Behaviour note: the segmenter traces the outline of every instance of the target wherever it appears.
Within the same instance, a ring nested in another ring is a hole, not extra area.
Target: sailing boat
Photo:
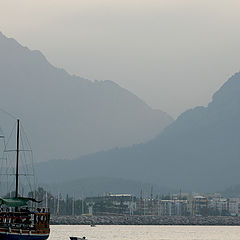
[[[0,214],[0,240],[44,240],[48,238],[50,233],[49,223],[50,219],[50,214],[47,209],[42,208],[30,208],[26,205],[29,201],[36,202],[40,202],[32,198],[19,197],[19,170],[20,138],[20,122],[18,118],[17,122],[16,151],[16,164],[15,183],[15,198],[0,198],[0,203],[1,207]]]

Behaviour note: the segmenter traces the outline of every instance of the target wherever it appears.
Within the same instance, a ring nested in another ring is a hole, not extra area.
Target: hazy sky
[[[212,95],[224,82],[227,78],[240,69],[240,33],[239,29],[240,21],[240,0],[234,0],[128,0],[0,0],[0,31],[9,37],[13,37],[25,46],[42,51],[49,61],[56,66],[65,68],[68,72],[94,80],[112,80],[136,94],[151,106],[166,111],[175,117],[185,110],[194,106],[207,104],[210,100]]]

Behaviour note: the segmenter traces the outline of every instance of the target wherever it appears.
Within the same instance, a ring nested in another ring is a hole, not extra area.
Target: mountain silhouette
[[[56,195],[59,193],[72,195],[74,192],[76,197],[91,196],[98,196],[102,195],[106,193],[131,193],[139,197],[141,193],[146,197],[151,195],[151,190],[153,194],[159,193],[164,194],[168,194],[170,189],[159,185],[150,183],[146,183],[139,181],[130,180],[118,178],[98,177],[93,177],[87,178],[81,178],[71,181],[60,182],[41,185],[46,189],[50,190],[52,194]],[[171,189],[171,191],[176,191],[176,189]]]
[[[50,161],[46,163],[38,165],[38,170],[47,169],[46,174],[46,179],[53,182],[57,178],[63,181],[76,178],[77,175],[83,177],[94,177],[98,176],[115,177],[150,182],[171,188],[177,189],[197,191],[212,191],[221,190],[240,181],[239,175],[240,163],[240,73],[236,73],[215,93],[211,101],[207,107],[198,107],[189,110],[180,115],[176,120],[154,139],[144,144],[140,144],[125,148],[119,148],[88,155],[82,157],[71,161]],[[57,174],[53,175],[54,170]],[[58,165],[56,169],[56,162]]]
[[[16,40],[6,37],[0,32],[0,81],[1,85],[0,92],[0,108],[6,110],[11,113],[20,118],[27,130],[37,161],[46,161],[50,159],[68,159],[75,158],[81,155],[113,148],[126,146],[147,141],[154,137],[173,121],[169,115],[159,110],[154,110],[151,108],[135,95],[111,81],[92,81],[76,76],[68,74],[65,70],[57,68],[50,64],[40,51],[33,51],[19,44]],[[3,120],[4,117],[1,111],[1,127],[9,127],[16,120]]]

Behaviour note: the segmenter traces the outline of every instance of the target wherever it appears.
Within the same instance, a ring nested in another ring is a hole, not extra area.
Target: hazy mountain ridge
[[[169,189],[164,188],[163,186],[159,186],[155,184],[146,183],[139,181],[128,180],[119,178],[98,177],[94,177],[88,178],[79,178],[75,180],[70,181],[46,184],[42,186],[47,189],[52,192],[50,193],[56,194],[60,193],[73,195],[71,194],[75,193],[75,197],[88,196],[93,196],[102,195],[105,193],[131,193],[135,195],[140,196],[142,191],[143,196],[150,196],[152,188],[153,193],[168,193]]]
[[[117,146],[126,146],[146,141],[154,137],[173,121],[169,115],[159,110],[153,110],[135,95],[111,81],[92,81],[68,74],[65,70],[57,68],[50,64],[41,52],[34,50],[34,51],[22,46],[15,40],[7,37],[0,33],[0,78],[1,84],[0,95],[1,107],[11,113],[13,113],[20,118],[28,130],[35,154],[38,160],[47,160],[53,158],[73,158],[77,156],[97,151],[110,149]]]
[[[114,149],[109,151],[92,154],[70,162],[63,161],[55,170],[59,173],[58,177],[62,180],[73,177],[77,174],[83,177],[91,177],[100,176],[117,177],[152,182],[173,188],[177,188],[185,190],[202,191],[213,191],[223,189],[228,186],[235,184],[239,181],[240,157],[240,80],[240,73],[236,73],[214,94],[212,102],[206,107],[197,107],[185,112],[156,138],[145,144],[136,145],[128,148]],[[56,178],[51,175],[53,165],[50,161],[47,166],[49,167],[46,173],[47,179]],[[45,165],[39,166],[39,169],[43,169]]]
[[[236,184],[238,185],[234,185],[227,188],[223,191],[221,193],[223,196],[228,197],[239,198],[240,196],[240,184]]]

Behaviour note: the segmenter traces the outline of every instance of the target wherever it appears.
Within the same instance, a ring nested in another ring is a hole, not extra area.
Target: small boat
[[[96,227],[96,225],[94,224],[89,225],[92,227]]]
[[[71,240],[87,240],[87,238],[85,236],[81,238],[77,237],[70,237]]]

